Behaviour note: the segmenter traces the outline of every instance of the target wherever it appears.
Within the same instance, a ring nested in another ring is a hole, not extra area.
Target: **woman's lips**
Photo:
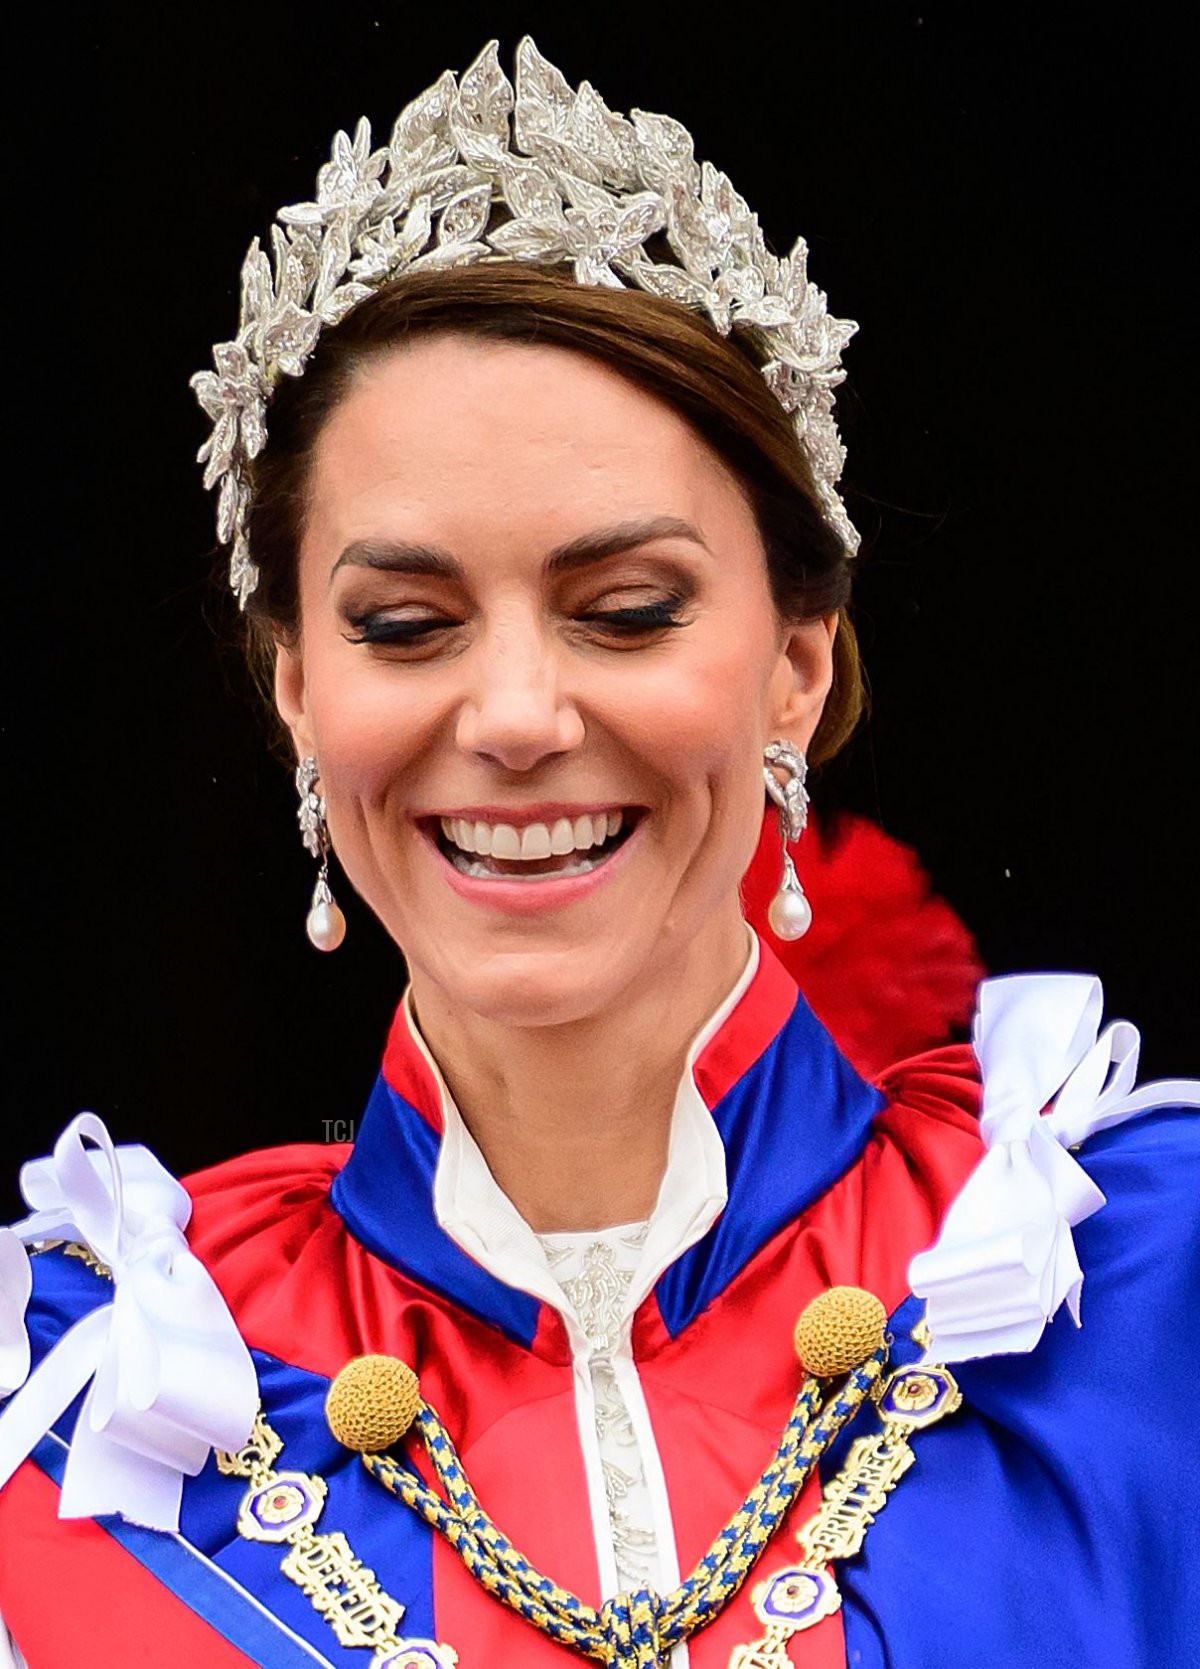
[[[530,914],[564,907],[592,894],[625,865],[627,851],[638,843],[645,817],[642,808],[629,808],[619,833],[587,853],[579,851],[538,860],[504,860],[458,852],[441,834],[440,819],[427,820],[424,826],[430,845],[434,848],[443,878],[456,894],[468,901],[511,914]]]

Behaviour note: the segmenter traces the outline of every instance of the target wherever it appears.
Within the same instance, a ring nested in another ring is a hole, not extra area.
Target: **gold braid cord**
[[[482,1587],[556,1642],[614,1669],[662,1669],[672,1648],[704,1627],[725,1608],[747,1578],[830,1443],[878,1387],[887,1353],[883,1344],[849,1374],[842,1388],[822,1406],[817,1379],[806,1376],[779,1446],[763,1474],[686,1581],[665,1597],[649,1590],[615,1596],[596,1610],[537,1571],[493,1523],[474,1493],[452,1443],[435,1411],[421,1401],[413,1424],[429,1456],[446,1499],[400,1462],[382,1454],[363,1454],[366,1469],[444,1537]]]
[[[360,1453],[367,1471],[443,1537],[481,1587],[552,1640],[578,1655],[617,1669],[664,1669],[671,1651],[717,1617],[743,1585],[837,1435],[868,1401],[874,1403],[883,1429],[852,1444],[845,1467],[826,1487],[820,1508],[799,1533],[803,1558],[756,1586],[751,1601],[765,1632],[760,1639],[735,1649],[729,1669],[788,1669],[787,1641],[835,1611],[842,1601],[828,1563],[858,1553],[869,1525],[913,1460],[910,1436],[959,1406],[962,1396],[944,1367],[905,1367],[885,1377],[888,1353],[885,1309],[875,1296],[853,1287],[832,1287],[808,1304],[797,1325],[794,1344],[806,1370],[790,1417],[766,1469],[685,1582],[665,1596],[649,1589],[620,1593],[594,1608],[537,1570],[493,1522],[476,1495],[450,1437],[436,1411],[421,1397],[416,1373],[396,1358],[371,1354],[349,1361],[330,1386],[325,1415],[337,1440]],[[431,1487],[410,1465],[388,1453],[413,1431],[428,1455],[437,1487]],[[840,1380],[822,1396],[821,1380]]]

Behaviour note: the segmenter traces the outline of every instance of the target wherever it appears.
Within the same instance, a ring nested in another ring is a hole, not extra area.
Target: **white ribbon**
[[[64,1129],[51,1156],[23,1166],[20,1185],[32,1215],[0,1232],[0,1394],[21,1386],[0,1416],[0,1488],[90,1379],[67,1460],[58,1512],[63,1519],[113,1513],[152,1528],[177,1530],[183,1476],[199,1473],[213,1447],[237,1449],[250,1433],[258,1401],[254,1366],[221,1295],[183,1236],[192,1208],[187,1192],[143,1145],[115,1148],[101,1119],[83,1112]],[[32,1374],[24,1315],[32,1279],[23,1243],[59,1238],[80,1241],[113,1272],[113,1298],[71,1326]]]
[[[1134,1090],[1140,1037],[1133,1025],[1118,1020],[1099,1033],[1104,997],[1099,979],[1075,975],[1019,975],[985,981],[980,989],[974,1039],[983,1081],[982,1136],[987,1151],[951,1206],[936,1244],[913,1260],[909,1273],[910,1290],[924,1299],[931,1338],[926,1361],[952,1362],[1034,1349],[1047,1323],[1064,1302],[1078,1327],[1083,1276],[1070,1230],[1105,1204],[1105,1196],[1068,1151],[1091,1135],[1155,1108],[1174,1105],[1200,1108],[1200,1080],[1162,1080]]]

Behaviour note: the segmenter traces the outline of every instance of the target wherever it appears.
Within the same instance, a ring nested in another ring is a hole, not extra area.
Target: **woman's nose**
[[[538,631],[500,632],[477,656],[472,687],[460,710],[456,735],[459,746],[513,771],[528,772],[546,758],[577,748],[584,735],[583,722],[574,703],[563,696],[556,659]]]

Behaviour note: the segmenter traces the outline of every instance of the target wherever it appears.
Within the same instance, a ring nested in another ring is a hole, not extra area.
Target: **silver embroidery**
[[[641,1224],[619,1230],[599,1232],[593,1236],[539,1236],[542,1249],[591,1347],[589,1366],[593,1395],[595,1423],[618,1578],[623,1589],[631,1590],[653,1585],[656,1576],[657,1548],[648,1484],[633,1422],[617,1380],[612,1361],[627,1320],[630,1287],[649,1225]]]
[[[579,1272],[559,1281],[569,1300],[594,1351],[607,1354],[616,1348],[624,1318],[625,1304],[641,1244],[626,1236],[614,1243],[601,1239],[594,1240],[586,1249]],[[632,1254],[618,1264],[618,1247]]]
[[[602,1462],[607,1502],[619,1579],[623,1589],[632,1590],[653,1586],[657,1545],[653,1529],[638,1516],[646,1484],[640,1455],[636,1453],[629,1458],[634,1471],[626,1470],[609,1459]]]
[[[603,1446],[608,1440],[623,1447],[637,1445],[632,1420],[616,1381],[611,1362],[607,1357],[598,1357],[592,1363],[592,1379],[595,1396],[595,1421],[598,1436]]]

